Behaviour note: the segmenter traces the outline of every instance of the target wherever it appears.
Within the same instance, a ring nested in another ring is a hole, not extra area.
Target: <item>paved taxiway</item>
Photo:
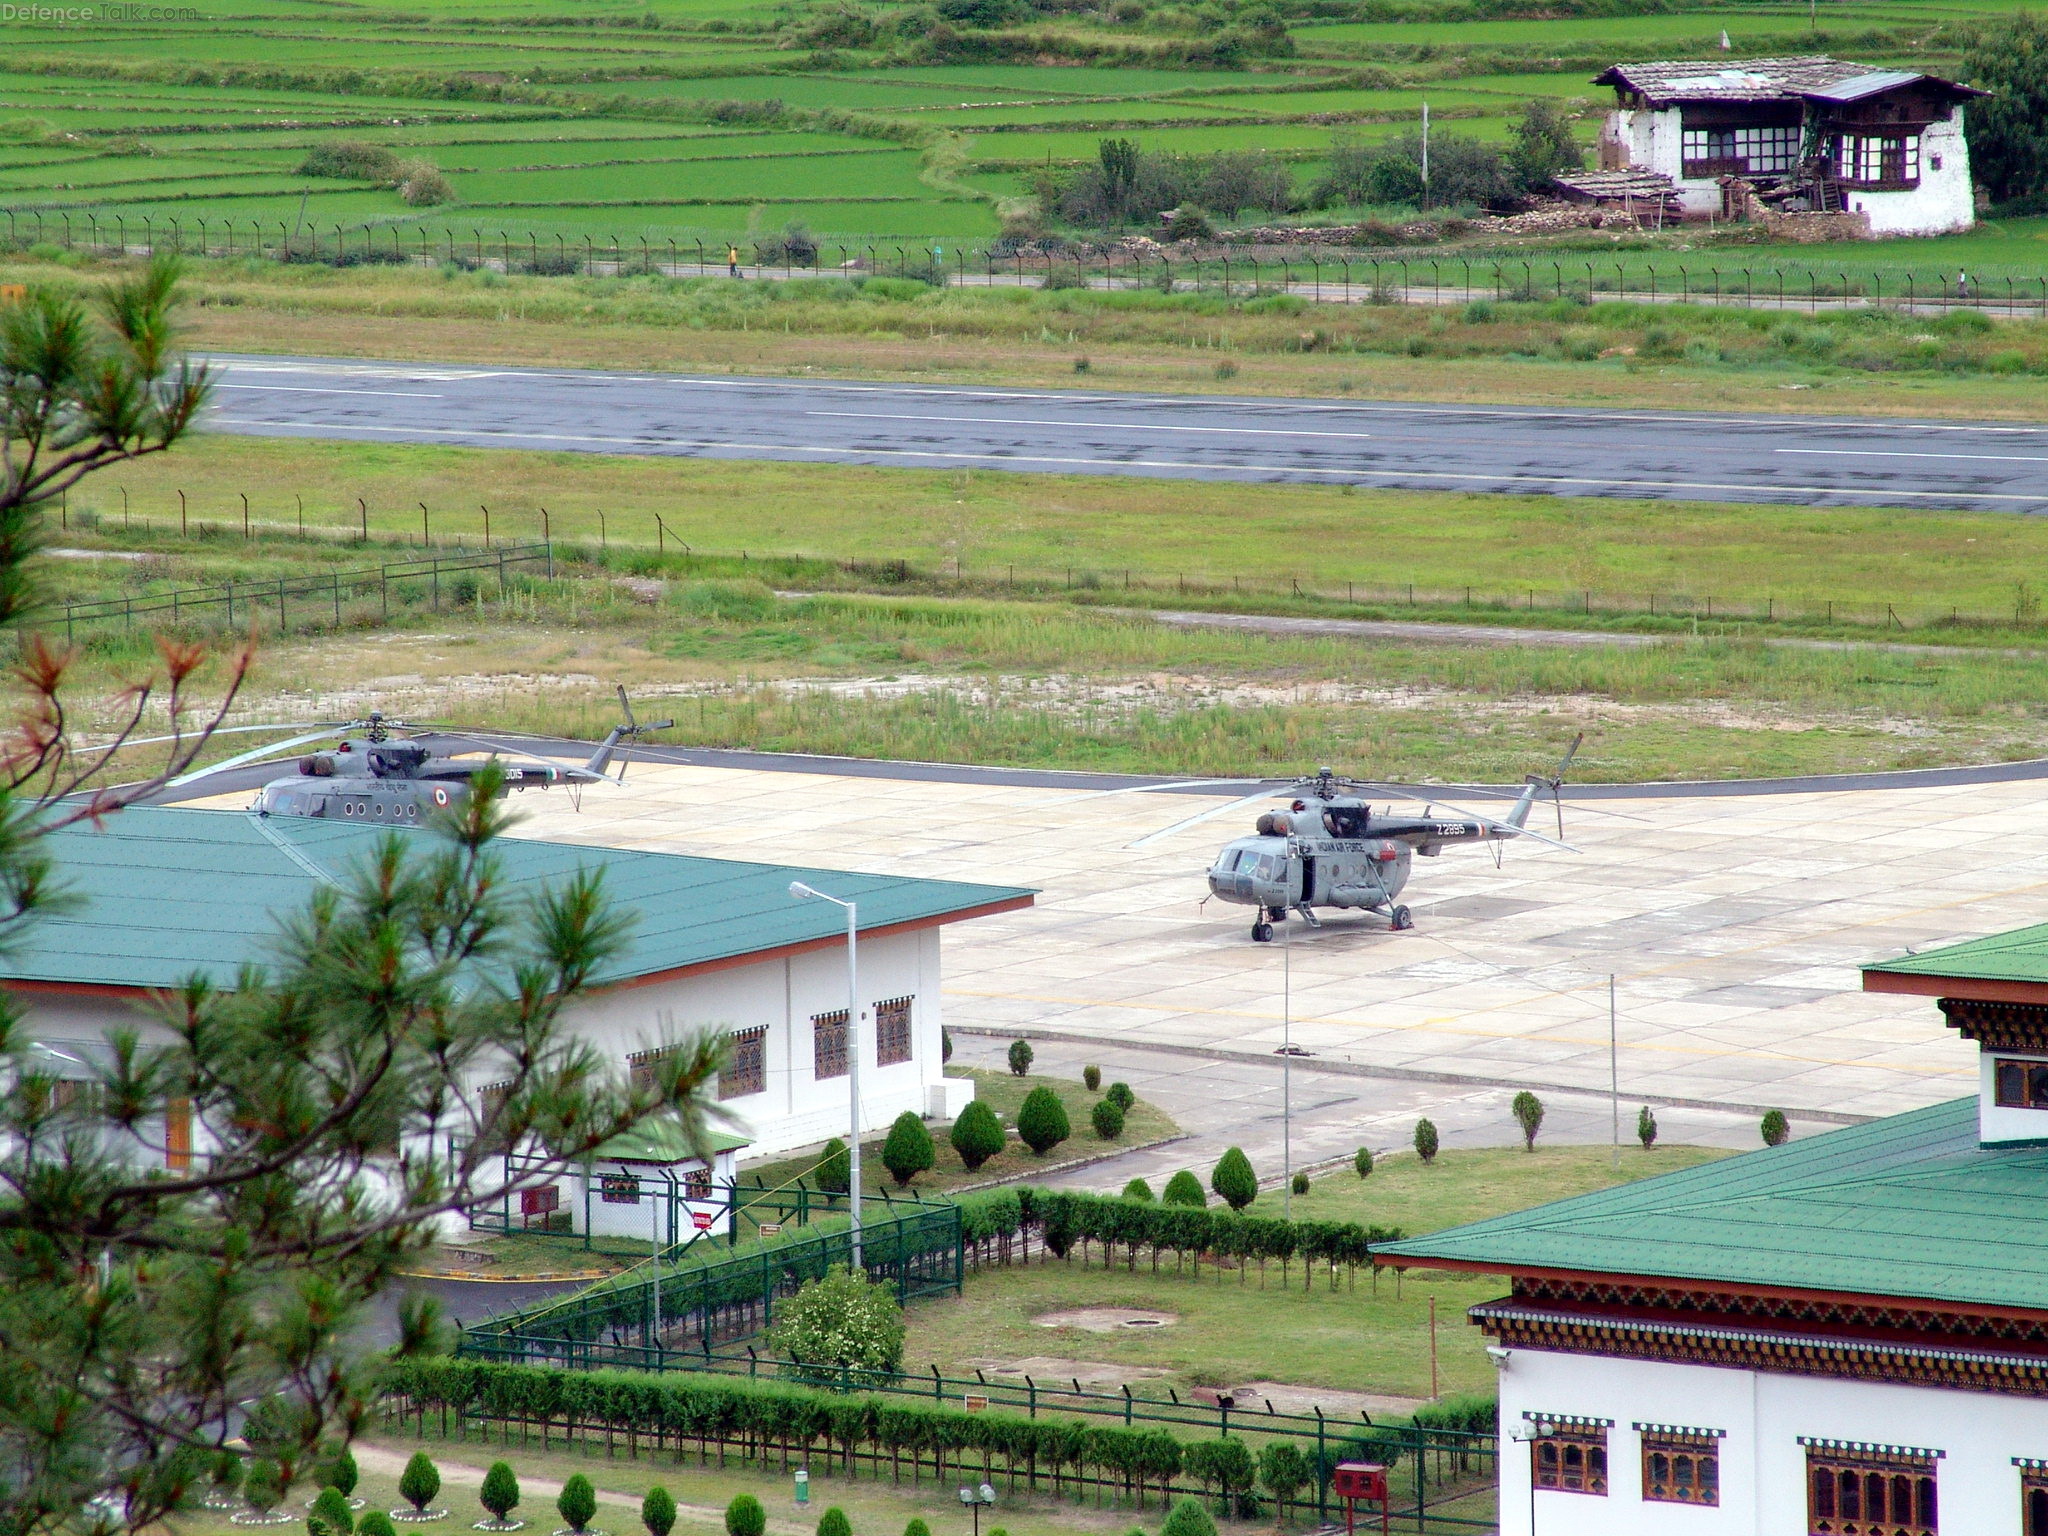
[[[1761,416],[1736,414],[1193,397],[525,369],[270,357],[215,357],[221,387],[207,424],[219,432],[605,453],[1274,482],[1353,483],[1370,487],[1848,505],[2048,511],[2048,425]]]

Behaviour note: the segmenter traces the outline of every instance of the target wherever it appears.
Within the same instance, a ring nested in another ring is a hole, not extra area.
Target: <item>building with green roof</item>
[[[732,1053],[718,1091],[744,1132],[724,1139],[710,1167],[656,1127],[618,1147],[573,1188],[537,1194],[518,1220],[570,1212],[578,1224],[643,1234],[654,1217],[636,1198],[648,1178],[707,1195],[712,1181],[728,1181],[741,1146],[769,1156],[847,1134],[849,1052],[859,1049],[863,1129],[885,1127],[902,1111],[951,1116],[973,1095],[971,1081],[942,1076],[940,930],[949,923],[1030,906],[1034,893],[1018,888],[508,838],[497,845],[507,887],[537,890],[587,868],[601,871],[609,900],[633,918],[628,938],[571,1013],[572,1026],[627,1071],[653,1071],[666,1042],[701,1029],[727,1033]],[[83,822],[48,839],[58,878],[76,898],[67,911],[37,921],[0,960],[0,978],[26,1007],[31,1032],[60,1073],[90,1078],[109,1029],[147,1019],[151,997],[196,975],[231,986],[244,966],[264,963],[283,919],[302,910],[320,887],[346,885],[373,846],[390,836],[426,843],[429,831],[208,809],[134,807],[95,827]],[[848,1029],[844,909],[791,895],[793,880],[857,904],[862,1016]],[[174,1157],[190,1143],[172,1126],[165,1135]]]
[[[1505,1275],[1510,1293],[1472,1310],[1500,1370],[1502,1536],[1653,1536],[1690,1532],[1763,1536],[2048,1536],[2048,1037],[2048,924],[1865,967],[1865,990],[1927,995],[1983,1055],[1980,1095],[1374,1249],[1382,1266]]]

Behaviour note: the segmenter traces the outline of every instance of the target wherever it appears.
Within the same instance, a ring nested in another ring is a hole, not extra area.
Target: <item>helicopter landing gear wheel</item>
[[[1272,941],[1273,935],[1273,929],[1270,923],[1262,919],[1253,924],[1251,935],[1255,942],[1268,943]]]
[[[1414,922],[1411,909],[1405,905],[1396,905],[1390,910],[1390,927],[1395,931],[1405,931],[1413,928]]]

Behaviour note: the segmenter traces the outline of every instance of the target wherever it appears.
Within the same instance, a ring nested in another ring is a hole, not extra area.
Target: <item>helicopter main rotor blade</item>
[[[328,727],[264,746],[229,758],[205,768],[193,771],[168,781],[167,787],[176,788],[219,773],[259,761],[298,746],[324,740],[333,735],[333,727]]]
[[[1287,797],[1294,786],[1284,785],[1277,788],[1263,788],[1254,793],[1209,809],[1142,837],[1126,845],[1126,852],[1141,849],[1186,829],[1264,801]]]
[[[207,733],[209,737],[258,732],[275,732],[304,731],[311,728],[306,721],[221,727]],[[145,738],[133,738],[120,743],[121,748],[186,741],[190,741],[198,732],[190,732],[182,735],[168,735]],[[326,732],[345,728],[347,722],[327,722],[322,727]],[[98,751],[107,750],[101,746],[82,750]]]
[[[1256,780],[1240,776],[1231,778],[1193,779],[1181,779],[1164,782],[1077,793],[1061,803],[1073,803],[1095,799],[1143,793],[1166,792],[1208,787],[1225,787],[1250,785],[1289,784],[1308,781],[1288,780]]]

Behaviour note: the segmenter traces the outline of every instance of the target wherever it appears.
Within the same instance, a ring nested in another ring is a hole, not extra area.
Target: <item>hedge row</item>
[[[1020,1186],[960,1197],[963,1235],[971,1244],[1035,1230],[1049,1251],[1064,1258],[1079,1244],[1085,1259],[1089,1242],[1102,1244],[1106,1262],[1112,1262],[1120,1244],[1127,1262],[1134,1265],[1140,1249],[1149,1251],[1155,1269],[1162,1254],[1173,1253],[1177,1263],[1210,1255],[1257,1261],[1302,1259],[1309,1275],[1318,1264],[1353,1271],[1370,1262],[1369,1246],[1405,1237],[1402,1229],[1327,1221],[1287,1221],[1243,1215],[1226,1209],[1172,1206],[1114,1196]]]

